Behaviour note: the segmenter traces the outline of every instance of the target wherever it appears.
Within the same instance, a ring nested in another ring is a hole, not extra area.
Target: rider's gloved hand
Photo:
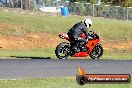
[[[91,33],[90,35],[89,32],[86,36],[87,41],[88,39],[92,39]]]
[[[86,39],[88,39],[90,35],[88,32],[86,35]]]

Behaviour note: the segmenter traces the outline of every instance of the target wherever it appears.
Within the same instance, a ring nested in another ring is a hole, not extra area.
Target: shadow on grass
[[[9,57],[20,58],[24,58],[27,59],[25,58],[37,59],[51,59],[51,57],[35,57],[23,56],[11,56]]]

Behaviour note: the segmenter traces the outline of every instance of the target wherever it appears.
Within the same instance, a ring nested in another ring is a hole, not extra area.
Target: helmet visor
[[[89,24],[89,27],[91,27],[91,24]]]

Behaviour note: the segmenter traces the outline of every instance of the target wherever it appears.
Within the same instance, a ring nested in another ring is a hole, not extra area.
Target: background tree
[[[132,6],[132,0],[104,0],[102,1],[106,4],[111,3],[113,5],[123,6],[128,7]]]
[[[132,5],[132,0],[125,0],[125,2],[123,2],[123,5],[127,7],[131,7]]]

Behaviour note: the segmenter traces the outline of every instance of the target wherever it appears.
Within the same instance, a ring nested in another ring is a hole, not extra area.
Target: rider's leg
[[[81,48],[81,47],[85,45],[87,40],[83,38],[79,37],[81,36],[75,35],[74,34],[73,38],[75,42],[73,46],[75,46],[73,48],[75,52],[76,53],[80,52]]]
[[[77,53],[81,51],[84,46],[85,48],[85,45],[89,42],[80,41],[76,41],[76,46],[75,50]]]
[[[77,53],[80,52],[79,46],[79,42],[75,41],[71,43],[71,48],[73,52],[73,53]]]

